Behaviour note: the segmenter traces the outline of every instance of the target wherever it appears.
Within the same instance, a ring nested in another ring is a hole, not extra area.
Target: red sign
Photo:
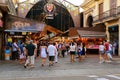
[[[54,5],[52,4],[47,4],[46,7],[48,11],[48,12],[52,12],[54,8]]]
[[[0,18],[0,27],[3,27],[3,22]]]
[[[56,9],[54,4],[50,3],[48,3],[44,6],[44,10],[46,13],[53,14],[54,13]]]

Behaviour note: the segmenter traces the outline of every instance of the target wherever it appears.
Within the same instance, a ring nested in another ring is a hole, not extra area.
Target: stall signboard
[[[26,32],[22,32],[22,35],[26,35]]]
[[[6,26],[6,27],[5,31],[12,32],[34,32],[43,31],[44,27],[45,24],[43,22],[39,22],[27,19],[18,17],[17,16],[9,15],[7,19]]]
[[[15,33],[16,32],[12,32],[11,30],[10,34],[14,35]]]

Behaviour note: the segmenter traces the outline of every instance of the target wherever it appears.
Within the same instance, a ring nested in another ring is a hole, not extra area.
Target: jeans
[[[106,54],[110,57],[108,58],[112,59],[112,50],[108,50],[110,51],[106,51]]]

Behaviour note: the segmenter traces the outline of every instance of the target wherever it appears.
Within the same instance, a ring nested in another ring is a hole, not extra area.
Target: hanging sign
[[[3,27],[3,22],[0,18],[0,27]]]
[[[0,12],[0,27],[2,28],[3,27],[3,23],[2,19],[3,15],[1,11]]]
[[[50,2],[49,2],[44,6],[44,10],[46,14],[46,19],[54,19],[54,14],[56,10],[56,8],[54,4]]]

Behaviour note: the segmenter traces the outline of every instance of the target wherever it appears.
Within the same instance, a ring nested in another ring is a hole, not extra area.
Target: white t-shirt
[[[99,45],[99,51],[104,51],[104,47],[105,49],[104,45]]]
[[[56,47],[52,45],[49,45],[47,49],[48,55],[51,56],[55,56],[55,55],[57,51]]]
[[[112,44],[109,44],[109,50],[112,51]]]
[[[70,46],[70,51],[76,51],[76,46],[75,45],[71,46],[73,45]]]

